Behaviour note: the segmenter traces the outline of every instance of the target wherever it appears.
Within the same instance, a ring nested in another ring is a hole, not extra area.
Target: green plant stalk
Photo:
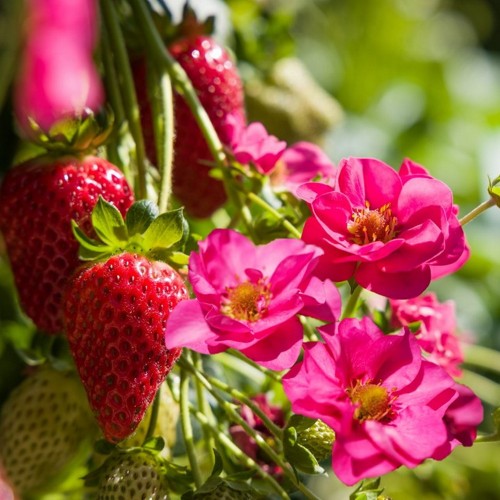
[[[147,199],[147,184],[146,159],[144,142],[140,120],[140,112],[137,101],[131,68],[128,56],[125,41],[118,20],[117,14],[112,1],[108,0],[101,0],[101,11],[105,28],[109,36],[110,45],[116,60],[117,65],[120,69],[121,80],[119,80],[125,112],[131,133],[136,146],[136,156],[138,172],[137,171],[136,194],[138,199]]]
[[[186,369],[181,368],[180,379],[180,404],[181,424],[182,432],[188,457],[193,475],[193,477],[196,487],[199,488],[202,484],[202,480],[201,473],[197,459],[194,443],[194,437],[190,419],[189,408],[189,378]]]
[[[235,410],[232,404],[224,400],[213,388],[209,381],[200,373],[181,359],[179,362],[182,368],[190,371],[195,377],[199,378],[201,382],[218,402],[221,407],[226,413],[231,420],[242,426],[245,431],[268,456],[282,469],[284,473],[296,488],[303,493],[307,499],[318,500],[316,496],[303,484],[298,479],[295,473],[288,463],[267,443],[260,433],[256,432]]]
[[[301,235],[300,231],[292,224],[282,215],[276,210],[254,193],[252,192],[245,193],[249,199],[254,203],[262,208],[275,217],[288,232],[295,238],[300,239]]]
[[[207,399],[206,394],[202,385],[200,381],[196,377],[195,382],[195,386],[198,406],[202,413],[207,416],[210,420],[213,420],[213,415]],[[204,436],[204,441],[208,456],[212,456],[212,451],[215,446],[213,440],[213,438],[210,433],[207,429],[203,428]],[[192,352],[192,357],[195,368],[199,371],[203,371],[202,363],[202,359],[200,355],[196,352]]]
[[[496,433],[485,435],[479,435],[474,441],[474,443],[479,443],[496,442],[500,441],[500,435],[497,431]]]
[[[171,55],[166,48],[160,35],[152,19],[144,0],[129,0],[129,2],[144,36],[144,39],[148,52],[155,61],[158,66],[165,68],[168,72],[174,86],[183,96],[199,126],[215,161],[218,166],[224,167],[226,159],[223,146],[207,113],[201,104],[189,78],[182,67]]]
[[[467,345],[464,347],[465,355],[465,364],[475,366],[496,373],[500,373],[500,353],[492,349],[483,346],[475,345]]]
[[[223,382],[211,376],[206,376],[207,380],[214,386],[250,408],[262,421],[268,429],[278,440],[282,441],[283,437],[283,430],[275,424],[262,410],[259,406],[246,396],[240,391],[231,387]]]
[[[21,46],[21,38],[24,31],[22,28],[23,22],[26,16],[25,11],[25,1],[21,0],[15,1],[3,2],[6,17],[1,24],[4,28],[2,35],[3,47],[0,47],[0,76],[0,109],[2,108],[7,95],[8,90],[13,80],[16,69],[19,67],[19,58]]]
[[[358,304],[359,298],[363,289],[360,285],[357,285],[351,294],[347,302],[341,317],[341,319],[352,317],[357,308]]]
[[[225,352],[241,360],[259,371],[276,382],[281,383],[281,376],[275,372],[259,365],[245,356],[245,355],[234,349],[229,349]]]
[[[460,226],[463,226],[470,222],[482,213],[488,209],[496,205],[495,199],[491,198],[490,199],[482,203],[475,208],[463,217],[459,219]]]
[[[158,198],[158,205],[160,213],[165,213],[168,209],[168,205],[172,190],[172,176],[174,144],[174,113],[173,92],[170,78],[167,71],[158,72],[153,69],[153,75],[158,75],[159,87],[159,99],[156,99],[154,95],[150,94],[154,118],[153,123],[160,178],[160,182]]]
[[[144,439],[143,444],[154,435],[156,425],[158,417],[161,398],[161,389],[162,391],[161,384],[155,396],[152,406],[150,418],[147,431]]]
[[[254,470],[265,481],[271,485],[282,500],[290,498],[287,492],[281,487],[277,481],[260,467],[257,463],[234,444],[228,436],[212,426],[205,415],[199,411],[195,410],[190,404],[190,411],[203,427],[208,429],[219,443],[230,451],[232,455],[238,459],[242,464],[249,469]]]
[[[117,73],[115,67],[108,34],[103,30],[102,39],[102,58],[105,69],[105,74],[106,94],[113,110],[115,122],[113,134],[119,137],[119,129],[125,120],[125,114],[118,81],[116,77]],[[133,186],[133,175],[130,169],[128,162],[123,163],[120,158],[116,150],[116,142],[113,147],[106,146],[108,157],[113,164],[120,166],[129,184]]]

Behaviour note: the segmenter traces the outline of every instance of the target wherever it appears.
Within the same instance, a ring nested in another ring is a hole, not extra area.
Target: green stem
[[[363,289],[360,285],[356,285],[349,298],[342,314],[341,319],[352,317],[357,308],[360,295]]]
[[[180,379],[180,402],[181,424],[182,432],[188,457],[196,486],[198,489],[202,484],[202,480],[201,473],[197,459],[194,443],[194,439],[189,412],[189,378],[186,369],[181,368]]]
[[[22,34],[24,33],[23,24],[26,15],[25,10],[25,1],[21,0],[10,2],[3,2],[4,12],[5,16],[0,21],[3,30],[2,35],[2,42],[3,46],[0,51],[0,109],[2,108],[9,88],[12,83],[15,72],[19,66],[19,60]]]
[[[500,441],[500,434],[498,433],[492,433],[494,434],[483,435],[479,435],[474,441],[474,443],[496,442]]]
[[[283,470],[283,472],[297,489],[302,492],[307,499],[317,500],[317,497],[304,485],[297,478],[295,473],[288,463],[268,444],[261,434],[255,431],[234,408],[232,404],[222,398],[212,387],[210,383],[202,374],[198,372],[192,367],[186,364],[185,360],[180,359],[179,363],[183,369],[187,369],[197,377],[217,401],[222,409],[225,411],[229,419],[242,427],[245,431],[268,456],[275,463]]]
[[[133,175],[130,168],[129,162],[122,162],[117,149],[117,145],[121,139],[120,134],[120,129],[125,120],[125,115],[123,103],[121,96],[118,79],[116,78],[117,72],[115,67],[108,34],[103,30],[102,39],[102,57],[105,70],[105,74],[106,94],[114,114],[114,130],[113,132],[114,140],[107,143],[106,147],[109,160],[114,164],[119,166],[122,170],[129,184],[133,186]]]
[[[275,217],[288,232],[294,237],[300,239],[302,234],[297,230],[293,224],[292,224],[281,214],[253,192],[248,192],[247,196],[251,201],[262,208]]]
[[[161,400],[161,391],[162,389],[160,385],[154,399],[151,410],[150,418],[147,431],[144,439],[143,444],[152,437],[153,437],[159,413],[159,409]]]
[[[207,380],[215,387],[226,393],[235,399],[239,401],[251,409],[262,421],[268,429],[277,439],[282,440],[283,438],[283,430],[275,424],[262,410],[259,406],[237,389],[232,388],[223,382],[213,377],[207,376]]]
[[[288,494],[279,484],[275,479],[266,472],[251,458],[235,445],[227,435],[212,426],[204,414],[196,410],[190,405],[190,410],[204,428],[206,427],[222,445],[228,449],[232,455],[234,457],[247,468],[251,470],[255,470],[258,475],[271,486],[272,486],[281,499],[288,499],[290,498]]]
[[[198,407],[199,407],[203,414],[207,416],[207,418],[213,420],[213,416],[212,411],[208,402],[203,386],[200,381],[196,377],[195,382],[195,386],[196,390]],[[208,455],[211,456],[214,445],[213,439],[210,433],[204,428],[203,430],[204,434],[204,441]],[[201,356],[198,353],[192,352],[193,359],[195,368],[199,371],[203,371],[202,360]]]
[[[241,360],[259,371],[276,382],[281,383],[281,376],[275,372],[261,366],[250,359],[240,352],[234,349],[229,349],[227,352],[228,354]]]
[[[158,205],[160,213],[167,212],[169,199],[172,191],[172,176],[173,162],[174,140],[174,108],[172,87],[170,77],[166,71],[157,72],[153,71],[154,76],[158,75],[159,87],[159,99],[155,99],[155,94],[150,92],[153,112],[153,122],[158,162],[158,167],[160,174],[160,185],[158,201]]]
[[[152,19],[144,0],[129,0],[138,23],[140,25],[148,53],[149,53],[159,67],[164,67],[168,72],[172,80],[173,85],[182,95],[193,114],[202,132],[211,153],[218,166],[224,166],[226,158],[222,144],[208,115],[201,104],[194,88],[186,73],[182,67],[170,54],[166,48],[160,35]]]
[[[112,1],[108,0],[101,0],[101,8],[102,16],[106,30],[109,35],[110,45],[116,60],[117,66],[120,70],[119,74],[121,78],[119,80],[125,112],[131,133],[136,146],[136,155],[138,171],[136,190],[138,199],[147,199],[147,191],[146,180],[147,176],[146,167],[146,159],[144,141],[140,119],[140,112],[135,91],[132,73],[126,47],[125,40],[121,31],[116,11]]]
[[[464,350],[465,352],[465,364],[482,368],[496,373],[500,373],[500,352],[483,346],[475,345],[467,345]]]
[[[488,209],[496,205],[495,199],[491,198],[484,202],[483,202],[459,220],[460,226],[464,226],[482,213]]]

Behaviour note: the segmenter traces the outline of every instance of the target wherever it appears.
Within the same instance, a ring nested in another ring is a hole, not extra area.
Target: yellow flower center
[[[348,222],[347,229],[352,235],[352,241],[358,245],[362,245],[377,241],[388,242],[396,236],[396,228],[398,221],[396,217],[392,215],[392,211],[390,207],[390,202],[377,209],[370,209],[370,205],[367,200],[365,203],[366,207],[361,209],[357,209],[352,215],[352,220]]]
[[[221,312],[225,315],[238,320],[242,320],[250,322],[255,322],[265,315],[271,299],[271,294],[269,290],[269,286],[264,283],[263,280],[259,280],[256,284],[248,281],[241,283],[234,287],[226,287],[226,295],[223,299],[221,307]]]
[[[352,402],[357,405],[354,415],[356,419],[361,421],[368,420],[376,420],[378,421],[391,419],[393,417],[392,404],[395,398],[390,395],[386,388],[378,384],[366,383],[362,383],[358,380],[353,387],[346,390]]]

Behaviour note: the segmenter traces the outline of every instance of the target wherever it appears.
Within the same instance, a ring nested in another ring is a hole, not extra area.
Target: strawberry
[[[81,456],[81,452],[90,447],[90,439],[97,431],[80,381],[74,373],[58,371],[48,366],[42,366],[12,391],[2,407],[0,415],[0,461],[4,466],[7,477],[21,496],[42,487],[50,481],[52,485],[56,477],[65,479],[68,466],[75,465],[75,460],[85,460],[85,455]]]
[[[117,209],[100,198],[92,214],[92,222],[101,242],[90,240],[75,224],[75,235],[82,245],[80,256],[85,259],[99,259],[81,268],[69,282],[65,302],[65,325],[70,348],[90,403],[106,439],[111,442],[118,442],[130,436],[136,429],[164,379],[181,353],[180,349],[167,350],[164,343],[164,331],[169,314],[177,304],[188,297],[187,290],[179,274],[165,262],[158,260],[158,256],[165,256],[165,247],[175,244],[182,238],[183,224],[180,211],[161,214],[148,212],[152,205],[147,202],[139,202],[131,207],[127,214],[126,225]]]
[[[226,118],[229,114],[233,114],[237,121],[245,122],[243,86],[236,67],[225,48],[204,32],[208,30],[209,23],[200,24],[194,19],[192,11],[186,10],[184,22],[177,28],[181,37],[168,45],[168,49],[187,74],[222,143],[228,145],[229,139]],[[210,168],[214,161],[203,135],[183,97],[176,92],[174,100],[175,130],[173,185],[173,192],[177,199],[185,206],[186,212],[195,217],[204,218],[209,216],[226,201],[226,194],[222,182],[210,176]],[[146,65],[143,59],[137,59],[132,65],[141,114],[141,118],[147,154],[152,163],[156,163],[154,135],[152,131],[151,108],[148,100],[146,87]]]
[[[165,463],[155,452],[144,449],[133,449],[127,452],[117,452],[111,455],[99,471],[100,479],[98,483],[98,490],[96,498],[100,500],[129,499],[169,499],[169,490],[166,476]]]
[[[318,462],[325,460],[331,456],[333,444],[335,439],[335,434],[333,430],[323,422],[321,420],[317,419],[312,425],[302,424],[297,425],[297,441],[311,452]]]
[[[3,234],[22,308],[40,330],[50,334],[61,333],[63,328],[62,299],[68,278],[79,264],[77,243],[72,235],[71,219],[78,221],[91,236],[90,214],[100,195],[113,204],[124,214],[133,201],[133,194],[123,174],[111,163],[95,156],[76,153],[62,155],[55,152],[30,160],[14,167],[7,173],[0,188],[0,230]]]

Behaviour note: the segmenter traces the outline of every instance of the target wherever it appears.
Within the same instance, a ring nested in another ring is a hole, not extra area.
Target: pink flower
[[[332,465],[334,472],[344,483],[351,485],[365,478],[383,475],[403,465],[413,468],[428,458],[443,459],[459,444],[470,446],[475,438],[477,425],[482,421],[483,413],[481,402],[468,388],[456,383],[441,367],[422,358],[417,341],[408,330],[392,335],[384,335],[367,317],[362,320],[347,319],[340,322],[337,334],[333,323],[320,329],[326,343],[306,343],[303,361],[292,368],[283,380],[284,389],[292,404],[292,411],[313,418],[319,418],[335,430],[336,438],[333,448]]]
[[[468,258],[469,253],[464,234],[457,218],[457,208],[453,204],[452,193],[447,185],[427,174],[424,168],[406,159],[398,173],[381,161],[373,159],[349,158],[341,161],[336,184],[333,188],[323,183],[308,183],[301,186],[296,193],[310,205],[312,216],[306,222],[302,236],[305,242],[320,246],[325,251],[318,266],[318,276],[338,281],[353,278],[363,287],[390,298],[399,299],[413,298],[423,292],[432,280],[457,270]]]
[[[456,327],[455,306],[453,301],[439,302],[433,292],[429,294],[408,300],[394,300],[390,302],[392,310],[392,322],[396,328],[403,326],[408,326],[413,323],[420,322],[420,325],[415,335],[421,348],[430,355],[426,358],[443,367],[451,376],[461,376],[461,371],[458,366],[464,359],[459,340],[456,335]]]
[[[261,246],[256,246],[244,236],[232,230],[217,229],[213,231],[205,240],[199,243],[199,252],[190,253],[189,277],[196,299],[185,301],[177,306],[172,313],[166,326],[165,341],[168,348],[185,346],[202,353],[218,353],[230,348],[237,349],[251,359],[269,368],[279,370],[290,367],[297,360],[302,344],[303,330],[297,314],[309,315],[324,321],[334,321],[340,311],[340,296],[335,286],[330,282],[323,283],[311,275],[322,252],[317,248],[294,239],[278,239]]]
[[[24,135],[29,138],[33,133],[29,119],[33,119],[42,130],[48,131],[53,124],[63,118],[83,115],[87,107],[96,111],[103,103],[103,88],[92,58],[92,51],[97,29],[96,6],[94,0],[31,0],[28,4],[27,38],[20,71],[14,92],[15,114]]]
[[[259,122],[254,122],[246,126],[243,122],[233,115],[229,115],[227,119],[227,128],[230,139],[230,148],[234,157],[239,163],[244,164],[252,163],[260,173],[266,174],[273,169],[286,147],[286,142],[278,140],[275,136],[268,134],[264,126]]]
[[[300,185],[317,177],[321,178],[324,182],[328,182],[335,178],[336,174],[336,168],[325,153],[317,145],[307,142],[299,142],[286,149],[278,161],[276,167],[271,173],[271,182],[276,190],[281,187],[294,194]]]

